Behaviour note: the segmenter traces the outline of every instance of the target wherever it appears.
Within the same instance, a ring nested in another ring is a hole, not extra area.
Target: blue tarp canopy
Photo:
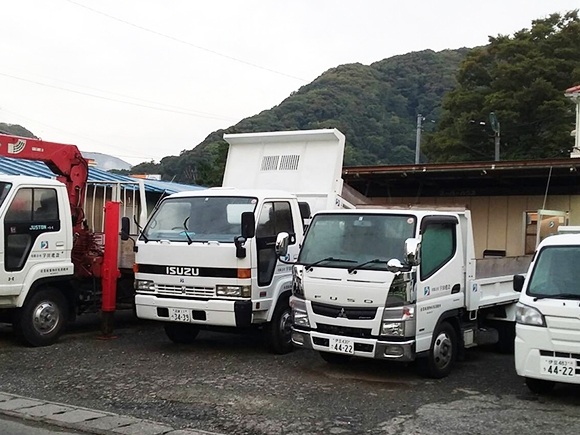
[[[0,157],[0,174],[13,175],[23,175],[44,178],[55,178],[56,176],[43,162],[20,159],[16,159],[4,157]],[[149,192],[161,193],[165,192],[169,194],[186,191],[197,190],[202,190],[206,187],[195,185],[191,185],[162,181],[143,179],[146,191]],[[89,181],[102,182],[136,182],[138,179],[122,175],[113,174],[99,169],[95,167],[89,167]]]

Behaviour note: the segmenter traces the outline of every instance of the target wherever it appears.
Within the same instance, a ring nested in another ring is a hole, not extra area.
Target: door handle
[[[460,284],[458,283],[459,284],[455,284],[452,288],[451,294],[459,293],[461,288]]]

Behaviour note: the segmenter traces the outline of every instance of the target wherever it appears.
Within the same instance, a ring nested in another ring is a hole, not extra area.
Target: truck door
[[[421,261],[418,274],[417,303],[417,352],[429,350],[434,331],[442,314],[461,307],[463,302],[463,258],[461,236],[457,218],[450,216],[426,216],[421,223]]]
[[[295,241],[296,237],[293,221],[292,211],[290,202],[286,201],[271,201],[265,202],[260,212],[256,233],[256,238],[258,265],[258,285],[261,287],[269,287],[267,297],[274,297],[270,290],[276,288],[276,283],[275,276],[288,275],[291,271],[288,266],[280,264],[278,267],[278,260],[275,251],[275,243],[278,232],[286,232],[290,234],[290,239]],[[289,249],[290,256],[298,249],[295,242]]]
[[[11,294],[19,294],[27,274],[34,264],[59,260],[64,253],[58,249],[63,249],[65,239],[61,229],[56,189],[50,188],[43,188],[21,187],[16,193],[7,210],[2,223],[3,227],[3,275],[7,278],[3,279],[2,293],[6,295]]]

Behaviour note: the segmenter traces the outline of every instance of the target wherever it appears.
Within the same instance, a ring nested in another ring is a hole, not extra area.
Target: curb
[[[176,429],[166,424],[117,414],[60,403],[34,399],[9,393],[0,392],[0,414],[15,418],[47,424],[90,434],[103,435],[224,435],[219,433],[190,429]]]

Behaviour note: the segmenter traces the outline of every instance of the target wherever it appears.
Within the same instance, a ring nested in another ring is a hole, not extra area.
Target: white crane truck
[[[176,343],[191,343],[201,328],[214,327],[244,328],[261,325],[265,331],[268,347],[275,353],[286,353],[292,349],[289,299],[292,283],[292,267],[278,261],[274,247],[278,233],[287,232],[289,245],[286,260],[296,259],[304,231],[304,220],[310,218],[310,210],[353,207],[341,197],[342,187],[341,175],[345,138],[338,130],[303,131],[223,135],[230,145],[222,187],[195,192],[185,192],[169,196],[158,205],[136,243],[136,310],[139,318],[163,321],[167,336]]]
[[[525,377],[526,383],[531,391],[538,393],[549,393],[557,383],[580,384],[580,268],[580,227],[560,227],[559,231],[564,234],[548,237],[539,244],[527,276],[517,274],[514,278],[514,289],[521,292],[516,315],[515,365],[518,375]]]
[[[521,258],[475,260],[470,211],[447,212],[431,210],[358,209],[317,213],[313,218],[295,266],[291,304],[293,311],[292,341],[296,346],[319,351],[322,358],[331,363],[344,363],[354,356],[404,362],[416,360],[426,375],[443,378],[450,372],[458,355],[464,348],[501,341],[508,348],[513,342],[516,305],[519,295],[512,287],[514,272],[525,270],[529,262]],[[277,254],[285,255],[288,237],[282,233],[276,243]],[[503,276],[491,276],[482,274],[487,269]]]

